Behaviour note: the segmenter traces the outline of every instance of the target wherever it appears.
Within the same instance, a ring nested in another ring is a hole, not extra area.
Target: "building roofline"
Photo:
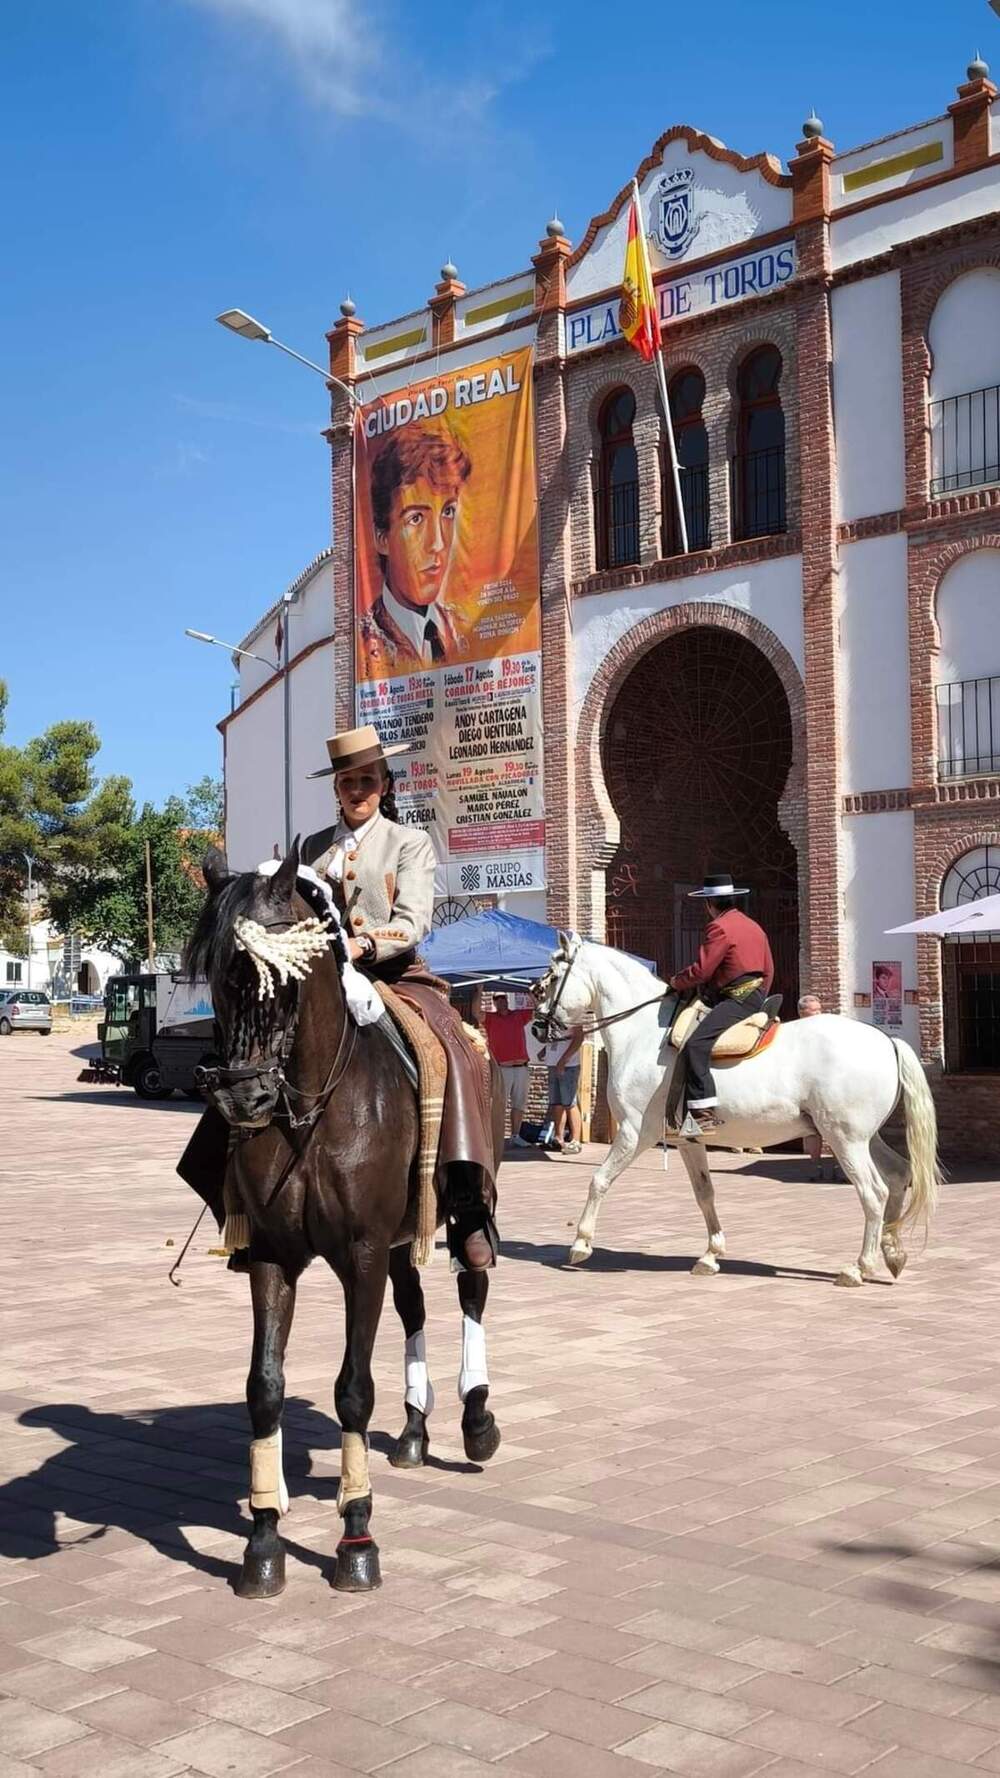
[[[284,602],[298,593],[324,563],[333,558],[335,552],[333,546],[328,546],[319,552],[291,583],[284,592],[259,618],[237,645],[237,649],[245,649],[267,623],[280,612]],[[235,653],[233,659],[234,666],[239,665]]]

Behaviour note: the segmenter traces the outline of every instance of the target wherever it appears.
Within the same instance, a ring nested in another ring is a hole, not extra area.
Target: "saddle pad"
[[[375,987],[389,1015],[403,1034],[417,1063],[420,1131],[417,1160],[418,1180],[417,1228],[411,1251],[412,1262],[419,1268],[430,1264],[433,1257],[438,1213],[436,1182],[437,1160],[443,1114],[447,1064],[443,1048],[424,1021],[384,983],[376,982]]]
[[[713,1059],[740,1059],[750,1054],[760,1040],[761,1034],[768,1026],[768,1015],[762,1011],[750,1015],[724,1032],[716,1042],[711,1053]],[[702,1002],[695,1001],[677,1016],[671,1032],[671,1045],[678,1050],[682,1048],[708,1010]]]

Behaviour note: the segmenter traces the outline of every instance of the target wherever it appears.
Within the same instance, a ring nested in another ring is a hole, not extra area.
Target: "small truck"
[[[214,1063],[214,1014],[207,982],[190,982],[174,971],[113,976],[106,986],[104,1020],[97,1026],[101,1052],[78,1077],[81,1081],[129,1086],[144,1100],[168,1099],[176,1088],[192,1100],[203,1097],[194,1082],[197,1065]]]

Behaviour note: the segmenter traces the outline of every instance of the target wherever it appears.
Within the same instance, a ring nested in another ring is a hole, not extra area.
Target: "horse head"
[[[197,1080],[226,1121],[238,1129],[266,1128],[278,1110],[286,1084],[285,1069],[294,1041],[299,1009],[299,984],[308,976],[312,960],[330,948],[331,930],[298,893],[299,839],[270,875],[260,871],[231,874],[224,854],[214,847],[202,863],[208,896],[185,952],[184,965],[189,977],[206,977],[211,988],[221,1065],[197,1070]]]
[[[533,991],[536,1013],[532,1028],[539,1041],[546,1042],[580,1024],[592,1006],[592,988],[580,957],[583,942],[577,934],[560,931],[559,946],[552,955],[547,970],[535,985]]]

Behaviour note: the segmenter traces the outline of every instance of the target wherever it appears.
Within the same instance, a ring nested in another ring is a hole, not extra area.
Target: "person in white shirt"
[[[383,579],[382,589],[372,608],[360,619],[359,630],[363,658],[362,674],[369,677],[437,666],[454,660],[465,648],[445,593],[455,545],[460,497],[473,465],[463,446],[443,427],[409,426],[394,434],[375,460],[371,476],[371,502],[375,538]]]

